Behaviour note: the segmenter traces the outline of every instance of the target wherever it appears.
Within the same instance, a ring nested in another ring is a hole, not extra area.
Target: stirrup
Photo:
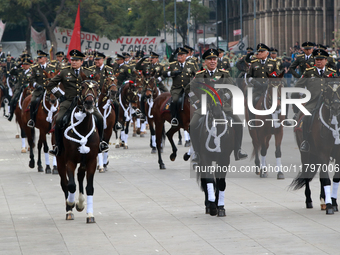
[[[120,122],[117,122],[115,125],[115,129],[116,131],[122,129],[122,126]]]
[[[301,143],[300,147],[300,151],[303,152],[309,152],[310,150],[310,146],[308,141],[306,140],[305,140]]]
[[[14,115],[15,114],[10,114],[7,119],[9,120],[7,121],[11,121]]]
[[[34,128],[35,126],[35,122],[31,119],[27,122],[27,126],[31,128]]]
[[[235,159],[236,161],[245,159],[249,156],[245,153],[242,153],[242,152],[240,148],[235,155]]]
[[[58,146],[55,145],[53,150],[51,150],[50,149],[49,154],[53,156],[58,156],[59,152],[59,150]]]
[[[174,126],[178,126],[179,124],[179,122],[177,118],[173,118],[171,121],[171,125]]]
[[[108,144],[104,141],[100,142],[99,146],[100,152],[108,152],[109,148]]]

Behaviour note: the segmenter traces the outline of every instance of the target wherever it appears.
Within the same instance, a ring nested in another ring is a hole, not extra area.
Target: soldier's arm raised
[[[59,82],[62,82],[62,76],[63,72],[62,71],[57,74],[57,75],[53,77],[47,85],[46,88],[49,92],[50,91],[58,98],[64,95],[65,93],[65,92],[61,90],[58,86]]]

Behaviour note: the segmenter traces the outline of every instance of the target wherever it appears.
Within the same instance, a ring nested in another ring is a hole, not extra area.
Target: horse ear
[[[80,71],[80,75],[83,81],[87,79],[87,77],[84,72]]]

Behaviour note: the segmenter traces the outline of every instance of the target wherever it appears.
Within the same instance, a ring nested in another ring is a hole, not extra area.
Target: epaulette
[[[176,63],[178,61],[173,61],[175,62],[170,62],[169,65],[172,64]]]
[[[276,58],[278,60],[282,60],[282,58],[278,58],[280,57]]]
[[[300,57],[304,55],[305,54],[298,54],[300,55],[296,55],[296,57]]]
[[[196,72],[196,74],[199,74],[204,72],[205,70],[206,69]]]
[[[257,59],[253,60],[250,62],[253,63],[260,61]]]
[[[309,67],[311,68],[306,68],[305,71],[313,70],[315,68],[313,67]]]
[[[278,60],[274,59],[269,59],[269,61],[277,62],[276,61]]]
[[[38,64],[36,64],[32,66],[30,67],[33,68],[38,66]]]
[[[94,71],[90,69],[91,68],[83,67],[83,69],[91,71]]]
[[[48,64],[48,66],[55,68],[56,68],[56,66],[51,64]]]
[[[61,68],[62,70],[68,68],[72,67],[70,66],[65,66]]]
[[[221,69],[217,69],[222,72],[229,73],[229,71],[227,70]]]
[[[111,66],[105,65],[106,69],[107,68],[113,69]]]
[[[195,65],[195,63],[191,62],[188,61],[189,64]]]
[[[336,70],[329,68],[326,69],[329,70],[333,72],[336,72]]]

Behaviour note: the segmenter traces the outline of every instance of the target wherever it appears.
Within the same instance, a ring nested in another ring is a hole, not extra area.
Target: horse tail
[[[314,169],[314,170],[309,166],[305,171],[301,172],[299,172],[298,176],[295,178],[289,186],[289,189],[297,190],[302,188],[303,187],[313,179],[318,171]]]

